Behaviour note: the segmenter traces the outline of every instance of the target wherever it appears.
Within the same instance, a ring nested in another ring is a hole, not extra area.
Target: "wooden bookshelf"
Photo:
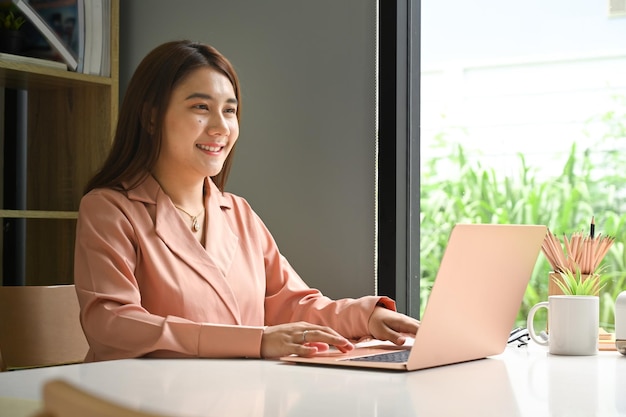
[[[4,219],[25,219],[25,276],[27,285],[43,285],[73,283],[73,261],[75,230],[78,207],[85,183],[101,164],[108,153],[116,123],[119,95],[119,0],[111,0],[111,77],[103,77],[78,73],[31,64],[15,62],[0,62],[0,87],[27,91],[27,175],[25,192],[27,201],[25,210],[13,210],[1,205],[0,216]]]

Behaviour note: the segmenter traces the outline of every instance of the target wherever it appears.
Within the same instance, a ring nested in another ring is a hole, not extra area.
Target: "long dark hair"
[[[86,193],[96,188],[107,188],[124,189],[122,182],[129,182],[127,188],[131,189],[137,186],[153,168],[161,150],[164,117],[173,89],[191,72],[204,67],[209,67],[224,74],[231,82],[238,102],[237,115],[239,121],[241,109],[240,84],[236,73],[231,63],[213,47],[188,40],[166,42],[151,51],[138,66],[129,84],[119,113],[117,126],[111,150],[103,165],[87,184],[84,191]],[[213,177],[215,184],[223,192],[232,164],[235,147],[233,147],[220,173]]]

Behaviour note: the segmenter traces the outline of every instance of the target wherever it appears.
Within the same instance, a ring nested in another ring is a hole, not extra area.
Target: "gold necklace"
[[[196,215],[194,216],[185,210],[180,207],[175,205],[175,207],[190,217],[192,221],[192,230],[197,233],[200,229],[200,225],[198,221],[198,217],[204,212],[204,208]]]

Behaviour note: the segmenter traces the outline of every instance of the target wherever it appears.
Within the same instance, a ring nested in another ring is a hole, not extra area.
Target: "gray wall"
[[[246,198],[271,230],[282,252],[305,280],[333,298],[374,294],[375,190],[376,48],[376,1],[350,0],[241,0],[234,2],[207,0],[185,0],[174,3],[170,0],[122,0],[120,7],[120,85],[122,95],[135,67],[147,52],[164,41],[185,38],[212,44],[229,58],[237,70],[242,84],[242,111],[241,130],[235,162],[227,189]]]

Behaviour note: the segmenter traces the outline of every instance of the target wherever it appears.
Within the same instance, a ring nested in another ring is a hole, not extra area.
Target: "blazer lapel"
[[[163,191],[151,175],[138,187],[129,192],[129,199],[137,199],[142,200],[148,195],[153,195],[152,201],[155,206],[155,232],[175,255],[192,268],[210,284],[222,299],[236,321],[240,325],[240,310],[235,296],[226,278],[238,246],[238,239],[229,228],[219,205],[219,198],[215,198],[219,191],[216,187],[210,190],[211,197],[207,191],[206,201],[208,214],[208,225],[206,220],[205,225],[207,236],[207,249],[202,247],[178,213],[172,201]],[[153,188],[153,192],[148,192],[141,198],[142,192]],[[204,184],[208,191],[213,181],[208,181],[210,184]]]
[[[232,231],[228,224],[224,210],[231,210],[230,203],[225,200],[217,187],[211,180],[205,179],[206,198],[205,203],[208,213],[208,222],[205,222],[206,232],[206,242],[205,247],[206,251],[213,262],[220,270],[224,276],[227,276],[239,246],[239,239]]]

